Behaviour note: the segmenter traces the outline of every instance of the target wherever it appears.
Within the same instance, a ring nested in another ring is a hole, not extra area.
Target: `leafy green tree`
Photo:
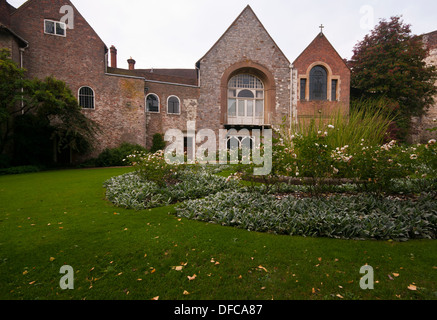
[[[15,134],[15,150],[22,150],[19,155],[30,148],[37,148],[40,144],[45,145],[50,144],[55,146],[58,152],[68,148],[79,153],[85,153],[91,150],[95,134],[99,131],[98,125],[83,114],[77,100],[65,82],[49,77],[43,80],[37,79],[27,79],[24,69],[18,67],[16,63],[10,59],[10,50],[1,49],[0,54],[0,154],[5,153],[6,146]],[[32,136],[30,140],[41,139],[50,141],[36,141],[30,145],[16,145],[25,140],[22,129],[32,132],[32,126],[38,132],[43,132],[44,134]]]
[[[427,65],[424,60],[428,55],[428,50],[424,47],[421,37],[411,35],[411,26],[403,22],[400,16],[393,16],[389,21],[382,19],[379,24],[354,47],[354,54],[350,63],[352,71],[352,87],[359,90],[365,97],[384,98],[393,101],[394,109],[398,112],[397,123],[400,130],[398,136],[402,141],[407,136],[410,128],[411,117],[423,115],[434,102],[433,97],[437,92],[434,84],[437,78],[437,71],[435,67]]]
[[[5,149],[7,143],[11,137],[12,131],[12,121],[15,115],[17,115],[23,112],[24,87],[27,87],[28,81],[24,79],[24,70],[18,67],[18,65],[10,59],[11,52],[7,49],[1,49],[0,52],[0,154],[2,154]]]

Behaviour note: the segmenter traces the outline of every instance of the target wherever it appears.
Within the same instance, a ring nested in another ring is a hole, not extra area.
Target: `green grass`
[[[386,242],[360,241],[291,237],[257,233],[177,218],[172,207],[135,211],[116,208],[106,200],[102,184],[110,177],[128,172],[129,168],[68,170],[0,177],[0,299],[60,299],[64,300],[129,299],[149,300],[158,295],[160,300],[207,299],[241,300],[336,299],[437,299],[437,241]],[[360,267],[367,263],[375,269],[375,290],[362,290],[359,285],[361,276]],[[72,266],[75,273],[74,290],[62,290],[58,284],[62,276],[59,271],[63,264]],[[171,267],[183,265],[183,270],[177,271]],[[407,289],[412,283],[418,288],[414,291]],[[196,278],[190,281],[186,278],[195,274]]]

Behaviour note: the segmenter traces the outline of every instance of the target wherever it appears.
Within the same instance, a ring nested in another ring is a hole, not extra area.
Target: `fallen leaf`
[[[408,289],[412,291],[416,291],[417,289],[417,287],[415,285],[411,284],[408,286]]]
[[[268,270],[264,267],[261,265],[259,265],[258,268],[264,270],[266,272],[268,272]]]
[[[321,256],[320,258],[319,256],[318,261],[321,262],[322,260]]]
[[[35,283],[35,281],[33,281],[28,284],[31,285]]]
[[[184,290],[183,295],[189,295],[190,293],[188,291]]]
[[[26,269],[23,273],[23,275],[26,275],[28,272]]]
[[[154,267],[151,271],[152,274],[156,272],[156,269]]]
[[[399,273],[393,273],[392,272],[393,276],[398,277],[399,277]]]
[[[339,294],[336,295],[336,296],[341,299],[345,298]]]
[[[197,276],[195,273],[193,276],[187,276],[188,280],[190,281],[194,280]]]
[[[159,300],[159,296],[155,296],[157,297],[154,297],[150,300]]]
[[[54,257],[50,257],[49,259],[52,263],[55,259]]]
[[[183,268],[183,266],[176,266],[172,268],[177,271],[181,271]]]

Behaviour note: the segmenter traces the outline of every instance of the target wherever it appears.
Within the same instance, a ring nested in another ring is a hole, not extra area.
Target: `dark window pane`
[[[81,87],[79,91],[79,104],[82,108],[87,109],[94,109],[94,93],[92,89],[88,87]]]
[[[55,23],[51,21],[45,21],[45,32],[50,34],[54,34],[55,32]]]
[[[331,99],[332,101],[336,101],[337,99],[337,92],[338,80],[332,80],[332,90]]]
[[[238,95],[239,98],[254,98],[254,95],[252,91],[248,90],[242,90]]]
[[[179,100],[175,97],[170,97],[168,101],[168,113],[171,114],[178,114],[180,113],[179,104]]]
[[[326,100],[327,98],[327,73],[326,69],[321,66],[316,66],[311,70],[310,75],[310,100]]]
[[[159,112],[159,101],[157,97],[158,96],[153,95],[149,95],[147,98],[147,103],[146,101],[147,109],[145,109],[149,112]]]
[[[59,35],[64,36],[65,34],[65,28],[66,28],[65,24],[61,23],[56,23],[56,34]]]
[[[301,79],[300,82],[300,98],[301,100],[305,100],[306,96],[306,79]]]

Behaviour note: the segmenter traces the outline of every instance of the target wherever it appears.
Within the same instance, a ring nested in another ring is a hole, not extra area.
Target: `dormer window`
[[[66,24],[62,22],[51,20],[46,20],[48,19],[44,20],[44,33],[53,35],[65,37],[66,35]]]

